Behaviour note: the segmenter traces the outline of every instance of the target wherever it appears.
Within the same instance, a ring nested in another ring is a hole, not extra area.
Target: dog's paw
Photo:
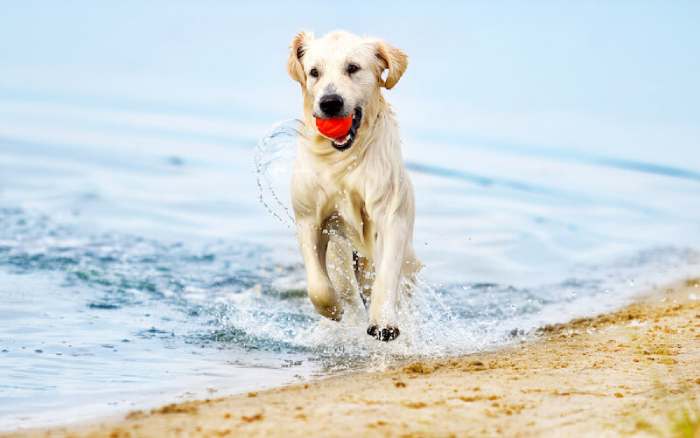
[[[367,334],[378,340],[387,342],[395,339],[399,336],[400,332],[399,328],[390,326],[379,329],[378,325],[370,325],[367,330]]]

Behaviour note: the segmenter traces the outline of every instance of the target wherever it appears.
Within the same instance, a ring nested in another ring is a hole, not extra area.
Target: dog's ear
[[[386,79],[383,84],[386,89],[391,89],[396,85],[406,70],[408,63],[408,56],[401,50],[388,44],[383,41],[378,41],[376,44],[376,56],[382,64],[383,69],[387,69],[388,71]]]
[[[310,34],[305,32],[299,32],[293,39],[290,47],[290,51],[287,64],[287,69],[290,77],[298,82],[303,86],[305,83],[306,78],[303,67],[302,62],[301,62],[306,50],[306,44],[314,37]]]

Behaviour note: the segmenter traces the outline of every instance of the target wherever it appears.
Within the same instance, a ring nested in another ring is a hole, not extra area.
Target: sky
[[[338,28],[383,38],[410,54],[410,66],[400,84],[387,95],[397,108],[407,136],[447,132],[454,142],[498,142],[525,147],[565,148],[584,153],[605,154],[700,167],[700,106],[700,26],[700,4],[692,2],[619,1],[615,2],[355,2],[340,7],[328,2],[264,2],[174,1],[67,2],[19,1],[4,3],[0,23],[0,99],[47,100],[130,108],[180,111],[264,122],[297,116],[301,105],[298,87],[286,75],[285,66],[288,44],[298,30],[310,30],[319,35]]]

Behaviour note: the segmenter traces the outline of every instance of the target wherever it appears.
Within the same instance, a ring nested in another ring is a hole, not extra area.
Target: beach
[[[149,411],[132,411],[122,418],[111,418],[91,423],[10,433],[8,437],[69,436],[73,437],[200,436],[214,437],[231,436],[496,436],[700,436],[700,279],[689,279],[681,283],[647,292],[632,304],[614,312],[544,327],[500,350],[440,360],[407,363],[382,372],[356,373],[258,392],[251,392],[228,397],[166,405]]]

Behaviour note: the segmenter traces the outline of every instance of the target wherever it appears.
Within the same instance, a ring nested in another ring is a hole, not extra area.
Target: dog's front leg
[[[393,340],[400,334],[397,322],[397,299],[399,291],[403,261],[408,238],[412,235],[410,228],[412,224],[403,217],[397,215],[391,219],[387,219],[384,225],[378,228],[375,260],[377,260],[376,278],[372,287],[370,311],[370,322],[367,333],[375,338],[385,341]]]
[[[328,237],[322,233],[320,227],[315,221],[301,219],[298,223],[298,236],[307,276],[307,285],[309,297],[318,312],[323,316],[333,320],[339,321],[342,317],[343,309],[338,295],[331,285],[326,268],[326,253],[328,245]]]

